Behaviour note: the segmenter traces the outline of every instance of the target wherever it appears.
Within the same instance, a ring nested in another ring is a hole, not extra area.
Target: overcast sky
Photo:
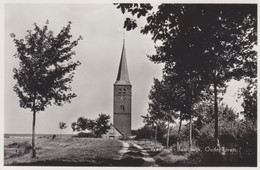
[[[113,85],[116,79],[122,47],[123,37],[123,24],[125,16],[112,4],[78,4],[74,5],[70,4],[5,4],[5,19],[4,26],[5,30],[4,34],[5,38],[4,44],[5,52],[4,93],[5,91],[4,130],[5,133],[31,133],[32,119],[32,112],[28,109],[21,109],[19,105],[19,101],[13,89],[15,81],[12,77],[13,74],[12,69],[17,66],[18,60],[13,57],[16,50],[9,34],[14,32],[17,38],[23,38],[26,34],[26,30],[33,29],[33,23],[36,22],[39,26],[43,26],[47,19],[50,21],[49,28],[56,34],[70,21],[72,21],[72,27],[71,32],[75,40],[80,34],[84,38],[75,49],[77,55],[73,57],[82,63],[75,72],[75,77],[72,86],[72,91],[76,93],[77,97],[72,99],[72,103],[59,107],[54,105],[49,107],[43,112],[37,113],[36,126],[36,133],[59,133],[58,123],[62,121],[69,125],[78,118],[82,116],[93,119],[97,117],[100,112],[111,115],[111,122],[113,122]],[[153,41],[150,36],[141,34],[138,28],[136,31],[126,32],[126,54],[129,74],[132,87],[132,129],[136,129],[144,125],[140,116],[147,113],[149,91],[153,83],[153,78],[161,78],[161,71],[162,65],[155,64],[148,60],[146,55],[155,53]],[[242,84],[237,82],[232,82],[232,87],[228,89],[224,101],[228,102],[236,111],[241,111],[240,103],[237,103],[233,95],[237,92],[237,88]],[[64,129],[64,133],[71,133],[71,128]]]

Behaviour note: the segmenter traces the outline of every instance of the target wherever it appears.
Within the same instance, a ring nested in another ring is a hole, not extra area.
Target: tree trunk
[[[168,120],[168,124],[167,137],[167,146],[166,146],[168,149],[169,145],[169,138],[170,126],[169,127],[170,123],[170,120]]]
[[[215,126],[215,134],[214,132],[215,144],[218,149],[220,147],[218,133],[218,108],[217,93],[217,85],[216,76],[215,74],[214,81],[214,110]]]
[[[33,117],[32,132],[32,158],[35,158],[36,156],[35,141],[35,127],[36,117],[35,104],[35,100],[34,98],[33,107]]]
[[[182,123],[182,119],[180,114],[180,119],[178,133],[178,141],[180,138],[180,134]]]
[[[158,125],[156,123],[155,132],[155,141],[157,141],[157,135]]]
[[[180,134],[182,123],[181,112],[180,114],[180,119],[178,132],[177,143],[177,149],[179,147],[180,139]]]
[[[190,111],[190,115],[189,128],[189,149],[191,149],[192,145],[192,116]]]

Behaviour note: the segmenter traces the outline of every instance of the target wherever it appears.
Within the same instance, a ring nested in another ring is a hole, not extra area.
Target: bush
[[[200,129],[199,136],[196,140],[197,145],[202,149],[204,150],[204,148],[208,146],[209,147],[214,147],[215,142],[213,134],[214,134],[214,130],[212,126],[209,124],[210,125],[205,125],[201,130]]]
[[[169,146],[170,146],[177,143],[178,136],[175,134],[170,134],[169,137]],[[162,141],[160,141],[165,147],[167,144],[167,134],[166,134],[164,135],[163,136]]]
[[[79,134],[78,132],[78,137],[84,137],[91,138],[96,137],[94,134],[90,133],[80,132]]]
[[[257,152],[257,130],[256,125],[253,124],[253,122],[247,121],[241,121],[237,129],[236,139],[237,137],[238,147],[242,149],[240,150],[244,153],[249,153],[256,154]]]
[[[226,132],[219,135],[219,140],[221,144],[221,146],[224,146],[228,148],[236,147],[237,145],[237,141],[234,135],[235,134],[228,133],[230,132]]]
[[[136,131],[136,138],[134,138],[138,140],[141,139],[152,139],[153,134],[153,130],[151,126],[149,126],[145,125],[145,126],[137,130]]]

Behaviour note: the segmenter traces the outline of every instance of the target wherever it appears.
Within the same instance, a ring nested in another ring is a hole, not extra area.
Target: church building
[[[125,50],[125,41],[123,41],[123,45],[119,67],[117,76],[116,81],[114,84],[114,99],[113,114],[114,118],[113,119],[114,123],[113,123],[116,128],[120,131],[123,136],[123,138],[128,138],[131,134],[131,104],[132,90],[132,86],[130,82],[128,72],[126,55]]]

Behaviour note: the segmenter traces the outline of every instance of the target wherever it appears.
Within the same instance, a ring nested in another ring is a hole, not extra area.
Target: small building
[[[102,137],[102,138],[107,139],[122,139],[123,138],[123,134],[113,125],[111,123],[110,128],[107,132],[108,133],[103,134]]]

